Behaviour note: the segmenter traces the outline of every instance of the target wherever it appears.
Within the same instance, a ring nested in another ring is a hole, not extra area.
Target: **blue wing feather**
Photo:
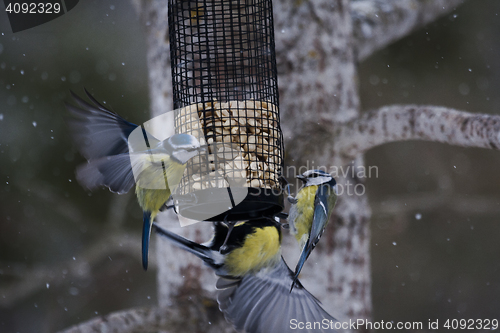
[[[147,270],[148,266],[148,260],[149,246],[151,230],[152,225],[151,224],[151,213],[144,210],[143,215],[143,223],[142,244],[142,263],[144,270]]]
[[[129,154],[118,154],[120,155],[108,156],[93,160],[78,167],[76,174],[78,182],[90,190],[103,186],[108,187],[112,192],[120,194],[127,193],[132,188],[135,183],[134,175],[130,161]]]
[[[327,183],[318,186],[314,202],[314,211],[310,234],[306,243],[303,248],[295,270],[294,278],[294,282],[297,281],[299,275],[305,263],[312,251],[314,249],[322,235],[330,217],[331,213],[330,209],[332,209],[335,203],[335,199],[332,206],[330,198],[336,194],[330,192],[334,189]],[[291,290],[295,287],[292,283]]]
[[[66,104],[67,108],[73,116],[68,121],[72,136],[80,151],[87,160],[95,159],[106,156],[128,153],[128,137],[132,131],[138,127],[137,125],[127,121],[112,111],[107,109],[96,101],[87,91],[87,93],[94,105],[88,103],[72,92],[71,93],[77,106]]]

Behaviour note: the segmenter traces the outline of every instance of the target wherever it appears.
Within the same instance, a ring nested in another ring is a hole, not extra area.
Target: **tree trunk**
[[[279,54],[279,72],[280,102],[287,157],[286,165],[321,167],[330,172],[333,165],[351,171],[357,166],[363,166],[363,158],[359,155],[351,165],[352,159],[339,155],[333,148],[335,140],[334,124],[350,121],[359,114],[359,96],[357,86],[357,75],[353,48],[352,23],[348,0],[332,1],[311,1],[297,7],[288,1],[275,1],[275,12],[277,49],[286,54]],[[369,247],[370,241],[369,219],[370,215],[366,195],[348,195],[347,190],[352,194],[355,187],[361,180],[350,176],[337,178],[337,182],[346,190],[340,197],[329,227],[301,275],[301,279],[311,293],[319,298],[326,310],[341,321],[371,317],[371,287]],[[289,178],[296,176],[292,173],[285,175]]]
[[[360,113],[356,63],[357,51],[361,50],[363,59],[371,53],[452,9],[460,0],[441,0],[434,2],[415,0],[402,1],[397,5],[384,1],[315,0],[299,2],[276,0],[274,4],[275,31],[280,93],[280,108],[287,160],[286,164],[297,168],[285,168],[289,179],[306,169],[322,167],[335,175],[342,191],[329,227],[300,277],[307,289],[322,302],[326,310],[341,321],[361,318],[370,319],[372,314],[370,263],[370,212],[362,178],[357,173],[364,166],[363,151],[354,149],[348,153],[336,142],[342,139],[342,128],[356,120]],[[186,300],[197,299],[196,295],[211,297],[214,291],[214,275],[192,256],[164,242],[157,242],[158,272],[158,293],[160,305],[165,306]],[[147,29],[151,103],[154,115],[172,110],[172,105],[166,1],[133,0]],[[205,223],[179,228],[173,215],[161,222],[168,223],[168,228],[196,241],[207,241],[210,232]],[[285,247],[298,246],[293,242],[285,241]],[[390,12],[385,5],[393,6]],[[368,33],[367,23],[373,34]]]

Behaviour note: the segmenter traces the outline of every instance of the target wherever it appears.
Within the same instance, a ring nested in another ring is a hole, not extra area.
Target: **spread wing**
[[[67,121],[74,141],[82,154],[89,162],[77,168],[77,179],[84,186],[91,190],[101,186],[106,186],[113,192],[121,194],[129,191],[135,183],[134,173],[139,174],[148,164],[146,160],[147,152],[142,152],[131,158],[129,154],[129,144],[128,139],[130,135],[138,126],[125,120],[117,114],[103,106],[85,89],[85,93],[92,103],[87,102],[72,92],[73,99],[76,105],[66,104],[67,108],[72,116]],[[156,146],[160,142],[147,133],[142,129],[144,140],[148,139],[150,145]]]
[[[119,155],[102,157],[91,161],[78,167],[76,173],[77,179],[81,185],[91,190],[104,186],[108,187],[111,191],[120,194],[127,193],[133,186],[135,182],[129,155],[125,153]]]
[[[88,103],[72,92],[71,93],[77,106],[66,104],[67,108],[73,117],[69,118],[67,121],[74,141],[83,156],[88,160],[100,158],[106,156],[128,153],[128,137],[133,130],[139,126],[125,120],[117,114],[106,108],[100,104],[85,90],[86,94],[93,104]]]
[[[219,308],[224,314],[227,320],[239,330],[250,333],[285,332],[293,331],[302,332],[332,332],[330,324],[337,321],[323,309],[316,298],[312,295],[297,281],[294,289],[290,293],[290,285],[292,284],[293,274],[282,258],[280,262],[276,267],[261,271],[254,275],[248,275],[239,280],[220,277],[216,286],[220,291],[218,295]],[[293,329],[294,319],[296,323],[301,322],[318,323],[315,328]],[[328,322],[328,328],[324,324]]]

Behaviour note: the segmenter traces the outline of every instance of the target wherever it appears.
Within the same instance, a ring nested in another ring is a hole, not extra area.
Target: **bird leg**
[[[291,185],[284,176],[280,175],[279,178],[279,179],[282,184],[282,189],[284,189],[287,194],[287,200],[292,204],[296,204],[298,200],[294,198],[291,194],[290,187]]]
[[[176,209],[175,204],[169,205],[167,204],[171,199],[173,203],[173,198],[171,195],[168,200],[163,205],[159,210],[161,212],[162,212],[169,209],[174,209],[174,211],[177,215],[178,213]]]
[[[280,227],[286,230],[289,230],[290,228],[290,224],[287,222],[283,223],[279,223],[279,226],[282,226]],[[279,213],[285,215],[285,217],[283,217],[279,216],[279,214],[275,216],[281,217],[279,218],[284,219],[286,220],[288,216],[288,214],[284,213]]]
[[[162,212],[169,209],[174,209],[174,211],[177,215],[178,213],[174,204],[170,205],[167,205],[166,203],[160,208],[160,212]]]
[[[160,209],[159,208],[160,212],[162,212],[166,210],[171,209],[175,207],[175,205],[167,205],[167,203],[165,203]]]
[[[288,214],[286,213],[280,212],[272,217],[266,216],[264,217],[271,221],[275,223],[278,226],[284,229],[289,229],[289,223],[282,223],[275,220],[275,217],[277,217],[281,219],[285,219],[285,221],[288,217]]]
[[[226,254],[228,251],[229,253],[229,247],[227,246],[227,242],[233,230],[235,225],[238,222],[234,221],[227,221],[227,217],[228,216],[224,217],[224,224],[228,227],[228,231],[225,239],[223,244],[222,245],[219,250],[219,253],[224,254]]]

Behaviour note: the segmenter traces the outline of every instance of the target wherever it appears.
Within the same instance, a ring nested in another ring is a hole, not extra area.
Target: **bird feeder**
[[[274,215],[285,207],[279,179],[283,168],[283,140],[280,125],[272,8],[272,0],[169,0],[169,30],[176,133],[187,133],[195,136],[207,147],[206,151],[190,160],[174,197],[179,214],[190,219],[216,221],[235,221]]]

